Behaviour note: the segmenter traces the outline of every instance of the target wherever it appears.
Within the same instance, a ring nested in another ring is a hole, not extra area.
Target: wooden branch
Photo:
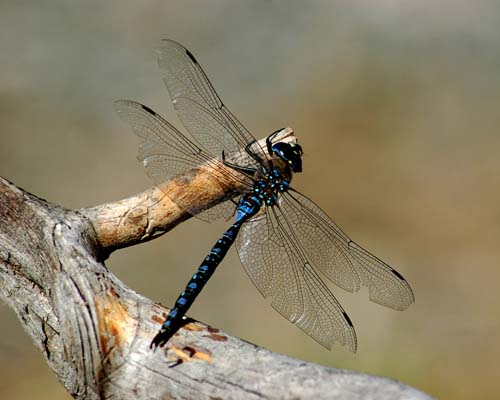
[[[27,193],[0,177],[0,296],[17,314],[22,325],[68,392],[76,399],[178,399],[271,399],[278,398],[401,399],[428,399],[428,395],[388,379],[333,369],[279,355],[194,321],[184,326],[164,348],[152,351],[149,344],[166,316],[168,309],[136,293],[125,285],[106,268],[103,261],[113,250],[151,239],[167,231],[190,216],[181,210],[157,187],[127,199],[83,210],[68,210]],[[166,183],[162,190],[179,190],[197,179],[209,179],[204,166],[178,180]],[[202,201],[215,202],[239,190],[238,182],[224,186],[222,193],[211,192],[214,198],[200,197]]]
[[[185,200],[195,208],[208,205],[215,205],[223,200],[234,196],[240,192],[242,188],[241,181],[235,179],[231,181],[220,182],[215,179],[218,171],[213,172],[214,168],[222,168],[221,163],[208,163],[161,185],[161,187],[154,187],[139,194],[126,199],[86,209],[80,211],[88,217],[96,232],[97,240],[104,251],[109,253],[116,249],[121,248],[150,240],[165,233],[192,215],[181,209],[169,197],[176,198],[182,197],[186,193],[196,193],[196,196]],[[275,141],[280,141],[294,143],[296,139],[291,128],[285,128],[275,137]],[[227,155],[227,161],[238,159],[243,151],[233,154]],[[257,148],[266,149],[265,140],[260,140]],[[169,193],[170,197],[165,194]]]

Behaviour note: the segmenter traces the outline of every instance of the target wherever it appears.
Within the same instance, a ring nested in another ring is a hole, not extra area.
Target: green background
[[[393,266],[409,280],[417,302],[402,314],[368,302],[366,289],[354,295],[332,288],[355,324],[360,344],[356,356],[337,346],[330,353],[272,311],[249,281],[232,250],[192,309],[190,315],[271,350],[326,365],[391,377],[443,399],[498,399],[500,312],[500,239],[500,4],[495,1],[358,0],[354,1],[85,1],[0,1],[0,175],[40,197],[74,209],[128,197],[152,185],[135,157],[138,140],[113,112],[112,101],[122,98],[143,102],[180,127],[157,68],[154,50],[161,38],[173,38],[188,47],[199,60],[227,105],[258,138],[284,126],[292,126],[304,149],[304,173],[296,177],[293,185],[316,201],[352,238]],[[126,283],[144,295],[170,306],[227,223],[208,224],[192,219],[156,241],[114,253],[107,265]],[[0,398],[70,399],[20,326],[13,312],[3,304],[0,308]]]

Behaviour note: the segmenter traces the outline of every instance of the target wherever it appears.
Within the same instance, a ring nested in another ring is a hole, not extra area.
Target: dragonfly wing
[[[237,204],[237,200],[226,200],[210,208],[204,210],[195,216],[204,221],[210,222],[219,219],[229,220],[230,218],[234,216],[236,210]]]
[[[398,272],[353,241],[312,201],[295,190],[290,190],[279,198],[279,207],[289,222],[293,226],[297,241],[312,263],[328,278],[338,286],[350,292],[358,291],[362,285],[368,288],[370,300],[396,310],[406,310],[414,301],[414,296],[411,288],[408,283]]]
[[[297,326],[326,348],[330,349],[333,343],[337,341],[354,352],[357,344],[355,331],[349,318],[342,307],[328,288],[322,281],[300,251],[298,245],[290,231],[290,227],[283,224],[277,208],[271,206],[266,214],[260,214],[244,224],[236,240],[236,245],[239,256],[246,271],[250,278],[265,298],[269,299],[273,308],[277,310],[281,315]]]
[[[215,177],[222,182],[237,179],[245,179],[245,183],[251,187],[252,182],[231,169],[218,165],[220,161],[214,160],[212,155],[184,135],[151,109],[141,104],[132,101],[120,100],[115,103],[115,108],[121,119],[128,123],[142,140],[139,150],[138,158],[146,167],[148,174],[157,185],[161,184],[177,175],[198,167],[204,163],[213,164],[215,171],[227,171],[226,175],[220,172],[214,173]],[[171,199],[189,212],[201,219],[208,221],[218,218],[227,218],[233,214],[234,206],[229,200],[218,205],[213,211],[205,213],[203,209],[193,209],[184,199],[193,198],[188,194],[179,198]],[[190,190],[197,191],[196,186]],[[219,187],[213,190],[221,190]]]
[[[158,63],[163,72],[163,78],[179,117],[185,127],[196,139],[200,144],[216,157],[220,157],[223,151],[227,154],[236,152],[255,140],[253,136],[227,108],[223,103],[198,62],[190,52],[177,42],[170,40],[163,40],[161,46],[158,50]],[[256,161],[247,155],[242,166],[258,168]]]

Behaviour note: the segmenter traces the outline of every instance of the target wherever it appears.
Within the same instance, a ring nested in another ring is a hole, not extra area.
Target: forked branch
[[[194,321],[184,326],[170,341],[166,347],[153,352],[148,346],[169,310],[130,289],[106,268],[104,261],[113,250],[151,239],[169,230],[189,217],[163,193],[182,189],[201,178],[211,185],[203,167],[179,179],[166,183],[162,190],[153,188],[124,200],[82,210],[68,210],[31,195],[0,177],[0,296],[17,314],[22,325],[68,392],[76,399],[162,399],[166,398],[201,399],[323,398],[348,399],[429,399],[423,393],[388,379],[329,368],[279,355]],[[217,202],[221,198],[237,193],[239,184],[235,183],[224,187],[222,193],[209,192],[216,197],[208,198],[202,194],[195,201]]]

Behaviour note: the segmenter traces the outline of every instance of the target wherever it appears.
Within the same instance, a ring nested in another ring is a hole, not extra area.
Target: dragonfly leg
[[[225,158],[225,154],[223,150],[222,154],[222,158],[223,164],[231,168],[235,169],[235,170],[244,174],[250,177],[253,177],[257,170],[255,168],[247,167],[243,167],[233,163],[228,162]]]
[[[265,165],[264,161],[260,156],[255,153],[250,149],[256,142],[256,140],[253,140],[246,145],[245,148],[246,153],[253,159],[262,165]]]
[[[279,129],[269,135],[266,139],[266,144],[267,150],[270,156],[274,155],[273,154],[272,145],[273,145],[272,140],[284,129]]]

